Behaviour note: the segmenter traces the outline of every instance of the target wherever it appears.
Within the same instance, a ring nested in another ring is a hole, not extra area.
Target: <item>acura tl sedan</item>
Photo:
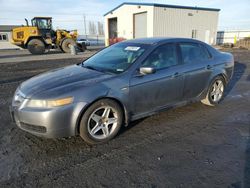
[[[228,53],[223,53],[204,43],[193,39],[173,38],[147,38],[124,41],[116,44],[102,50],[86,60],[79,64],[61,68],[44,73],[34,77],[22,83],[15,92],[10,110],[13,118],[19,128],[32,134],[49,138],[66,137],[80,135],[88,144],[96,144],[105,142],[115,137],[122,126],[127,126],[131,121],[151,115],[163,110],[186,104],[191,101],[200,101],[206,105],[215,106],[222,100],[225,89],[233,73],[234,59],[232,55]]]

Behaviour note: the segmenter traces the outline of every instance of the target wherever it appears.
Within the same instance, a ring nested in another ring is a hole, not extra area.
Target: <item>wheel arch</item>
[[[69,37],[63,37],[59,42],[59,46],[61,47],[63,42],[67,39],[73,39]]]
[[[29,37],[24,45],[25,49],[26,48],[28,47],[28,43],[33,39],[38,39],[42,41],[44,43],[45,47],[47,46],[46,42],[44,40],[41,36],[33,36]]]
[[[96,102],[100,100],[107,99],[111,100],[115,102],[121,107],[123,115],[123,123],[126,127],[128,125],[129,121],[129,117],[127,109],[125,106],[119,99],[112,97],[104,96],[106,97],[101,97],[95,100],[90,103],[89,103],[83,108],[78,116],[76,124],[76,133],[79,134],[80,125],[81,119],[84,114],[89,107]]]
[[[227,84],[229,80],[227,78],[226,74],[222,71],[218,72],[217,72],[211,75],[210,78],[207,83],[205,88],[200,95],[200,98],[205,98],[207,94],[209,88],[211,84],[214,80],[215,78],[219,76],[222,77],[225,83],[226,84]]]
[[[221,76],[224,80],[226,85],[229,81],[227,77],[224,73],[221,73],[216,76]]]
[[[225,82],[226,85],[229,81],[229,78],[228,78],[226,70],[222,69],[215,69],[215,70],[211,76],[209,81],[209,85],[210,83],[215,77],[219,76],[223,77],[223,78]]]
[[[63,37],[59,42],[59,43],[60,48],[63,42],[67,37]]]
[[[222,77],[226,85],[228,83],[228,79],[225,73],[221,72],[221,73],[216,74],[211,78],[210,83],[217,77]]]

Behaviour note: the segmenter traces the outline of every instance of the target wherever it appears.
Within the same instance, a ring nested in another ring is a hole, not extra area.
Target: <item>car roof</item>
[[[162,43],[167,42],[195,42],[202,43],[201,41],[193,39],[187,38],[181,38],[165,37],[150,37],[148,38],[141,38],[129,40],[124,41],[126,44],[126,42],[129,43],[147,44],[149,44],[153,45]]]

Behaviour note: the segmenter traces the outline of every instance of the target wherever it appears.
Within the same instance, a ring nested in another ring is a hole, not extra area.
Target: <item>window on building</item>
[[[4,33],[0,33],[0,41],[8,41],[8,35],[6,33],[2,34]]]
[[[196,39],[197,37],[197,30],[192,30],[192,38]]]

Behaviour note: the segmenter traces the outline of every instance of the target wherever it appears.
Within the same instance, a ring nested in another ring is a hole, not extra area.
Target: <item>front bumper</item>
[[[11,106],[10,111],[12,118],[19,128],[32,134],[43,137],[49,138],[53,138],[66,137],[73,136],[78,134],[78,129],[77,125],[82,111],[87,104],[83,102],[79,102],[77,103],[72,103],[72,104],[60,107],[45,109],[32,108],[22,107],[24,108],[19,107]]]

